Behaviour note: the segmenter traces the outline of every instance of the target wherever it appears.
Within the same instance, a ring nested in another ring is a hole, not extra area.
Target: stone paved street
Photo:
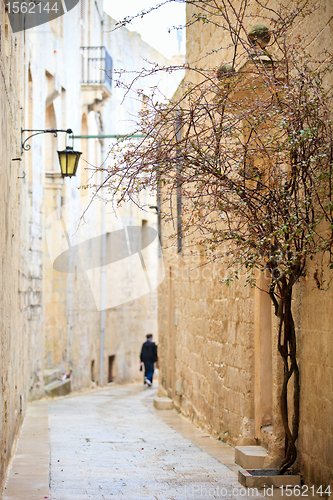
[[[67,397],[41,403],[35,403],[27,419],[31,423],[23,428],[16,455],[12,464],[6,488],[3,494],[3,500],[39,499],[66,500],[104,500],[127,499],[163,500],[236,498],[240,499],[251,498],[239,484],[234,470],[221,463],[221,459],[232,464],[233,449],[210,438],[201,431],[195,428],[173,410],[158,411],[153,408],[152,399],[157,390],[151,389],[145,390],[139,385],[126,385]],[[50,491],[46,490],[47,484],[39,476],[37,483],[42,486],[37,488],[33,483],[33,471],[26,475],[24,471],[24,462],[38,464],[38,460],[45,464],[45,434],[42,428],[45,423],[45,409],[48,405],[49,416],[49,470],[42,468],[38,474],[48,474]],[[34,434],[36,447],[32,444],[30,451],[21,449],[29,433],[40,431],[40,438]],[[43,447],[36,446],[39,438]],[[43,418],[38,418],[38,412],[43,413]],[[32,420],[36,424],[33,430]]]

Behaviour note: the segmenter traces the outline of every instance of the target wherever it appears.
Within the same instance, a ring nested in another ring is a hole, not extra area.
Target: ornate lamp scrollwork
[[[69,134],[73,134],[73,131],[70,129],[65,130],[59,129],[47,129],[43,130],[21,129],[21,136],[22,140],[21,142],[22,148],[22,152],[27,151],[31,149],[31,145],[26,143],[28,140],[37,135],[48,133],[52,133],[55,137],[57,137],[59,132],[63,132]],[[35,132],[29,136],[23,141],[23,133],[25,133],[26,132]]]
[[[44,129],[46,130],[38,129],[34,130],[30,129],[21,129],[21,142],[22,152],[31,150],[31,145],[26,142],[31,138],[37,135],[48,133],[53,134],[56,138],[59,132],[65,133],[70,136],[73,142],[73,146],[66,146],[65,150],[61,151],[58,151],[59,160],[62,177],[70,177],[75,176],[80,156],[82,153],[74,150],[74,135],[72,129],[62,130],[64,129]],[[27,132],[33,132],[33,133],[23,140],[23,134]]]

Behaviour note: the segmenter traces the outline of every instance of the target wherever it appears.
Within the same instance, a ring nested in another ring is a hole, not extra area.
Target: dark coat
[[[142,346],[140,357],[141,362],[146,363],[153,363],[157,361],[158,360],[157,353],[157,348],[156,344],[152,341],[147,340]]]

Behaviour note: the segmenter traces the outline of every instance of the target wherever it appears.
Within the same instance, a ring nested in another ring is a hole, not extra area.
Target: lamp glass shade
[[[58,151],[59,160],[62,176],[63,177],[71,177],[76,175],[76,171],[77,169],[80,156],[83,153],[75,151],[74,152],[72,147],[67,146],[65,150],[61,151]]]

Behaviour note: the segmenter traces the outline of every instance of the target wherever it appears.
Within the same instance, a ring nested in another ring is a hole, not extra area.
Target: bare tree
[[[161,197],[163,216],[166,222],[174,218],[174,195],[180,190],[182,197],[182,230],[186,243],[210,252],[211,259],[227,259],[232,269],[228,281],[238,278],[239,269],[247,269],[247,285],[256,286],[256,270],[264,271],[270,275],[270,295],[279,323],[277,346],[285,367],[280,403],[286,442],[285,458],[279,472],[284,473],[297,459],[296,443],[298,435],[300,386],[296,350],[295,326],[292,311],[292,295],[295,284],[307,271],[307,260],[321,256],[313,277],[317,287],[322,289],[324,264],[333,268],[331,256],[333,238],[332,195],[331,191],[333,156],[331,111],[332,89],[331,83],[332,57],[327,52],[314,57],[303,49],[301,37],[291,38],[296,22],[311,14],[311,4],[306,1],[270,9],[270,2],[225,0],[221,2],[193,0],[188,2],[196,10],[189,23],[211,23],[228,31],[231,40],[227,51],[220,50],[221,58],[228,52],[228,61],[224,60],[219,68],[203,69],[204,64],[186,67],[186,77],[178,98],[163,105],[151,100],[149,107],[143,111],[138,129],[144,137],[137,142],[123,140],[110,151],[116,161],[108,169],[106,183],[112,201],[118,204],[129,199],[140,205],[140,193],[147,188],[158,189]],[[256,6],[265,25],[258,24],[248,31],[250,6]],[[292,380],[293,417],[290,422],[288,407],[288,389]],[[155,66],[145,74],[178,68],[159,68]]]

